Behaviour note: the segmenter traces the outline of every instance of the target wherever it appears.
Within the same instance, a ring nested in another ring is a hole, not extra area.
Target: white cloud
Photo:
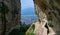
[[[21,0],[21,8],[24,9],[32,7],[33,8],[34,7],[33,0]]]

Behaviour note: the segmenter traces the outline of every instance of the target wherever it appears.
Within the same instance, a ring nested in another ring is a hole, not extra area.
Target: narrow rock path
[[[35,30],[34,31],[35,35],[47,35],[47,30],[44,26],[43,28],[40,22],[33,23],[35,24]]]

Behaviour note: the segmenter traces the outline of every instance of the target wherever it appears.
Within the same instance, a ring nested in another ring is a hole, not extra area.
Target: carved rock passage
[[[60,35],[59,32],[60,34],[60,21],[59,23],[60,19],[60,14],[59,16],[60,12],[60,3],[59,5],[60,0],[34,0],[35,9],[38,16],[41,22],[43,18],[44,19],[47,20],[47,23],[46,20],[44,23],[42,22],[43,25],[45,22],[46,22],[48,27],[47,32],[49,28],[49,33],[46,35]],[[42,13],[41,14],[41,12],[42,12]],[[47,17],[44,17],[45,16]],[[45,18],[46,18],[47,19],[45,19]]]
[[[33,0],[34,1],[34,6],[35,6],[35,12],[39,18],[38,20],[39,20],[39,24],[38,23],[34,23],[34,24],[37,24],[35,25],[35,29],[33,31],[35,35],[60,35],[60,0]],[[30,32],[32,27],[31,27],[28,29],[29,32],[29,29],[30,29]],[[40,24],[40,26],[36,26]],[[41,32],[41,34],[37,34]],[[43,29],[45,30],[42,32]],[[28,34],[28,32],[25,33]],[[32,24],[33,25],[33,24]],[[37,27],[37,28],[36,28]],[[37,29],[38,28],[38,29]],[[42,28],[42,29],[41,28]],[[34,32],[35,31],[35,32]],[[39,31],[39,32],[38,31]],[[44,31],[45,31],[45,32]],[[43,33],[44,32],[44,33]],[[43,34],[42,33],[43,33]]]

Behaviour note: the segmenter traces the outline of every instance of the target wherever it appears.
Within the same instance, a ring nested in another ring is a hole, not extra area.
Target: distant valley
[[[21,14],[21,20],[22,24],[25,23],[26,25],[30,24],[36,20],[38,19],[38,18],[34,11],[34,8],[29,8],[21,10],[22,11]]]

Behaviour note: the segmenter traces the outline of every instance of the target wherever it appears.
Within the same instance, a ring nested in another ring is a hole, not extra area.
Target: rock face
[[[33,0],[34,1],[34,6],[35,6],[35,13],[38,15],[39,18],[38,20],[39,20],[39,24],[38,23],[34,23],[35,26],[35,28],[34,28],[33,32],[35,35],[60,35],[60,0]],[[29,33],[31,34],[30,32],[28,32],[29,31],[29,29],[31,30],[32,27],[29,28],[28,31],[26,32],[26,35]],[[38,25],[40,25],[39,27]],[[40,34],[40,32],[42,33]],[[42,30],[44,30],[42,31]],[[41,31],[39,32],[39,31]],[[33,24],[32,24],[33,25]],[[36,24],[36,25],[35,24]],[[36,28],[37,27],[37,28]],[[40,28],[39,28],[40,27]],[[42,28],[42,29],[41,28]],[[40,29],[41,29],[41,30]]]
[[[21,5],[20,0],[0,0],[0,5],[2,1],[7,7],[8,7],[9,11],[5,16],[7,21],[6,24],[6,32],[5,31],[6,35],[7,35],[8,32],[9,33],[12,29],[17,28],[20,26],[20,17]],[[2,32],[4,28],[3,24],[4,25],[3,23],[2,25],[2,20],[0,17],[0,35],[1,35]],[[1,17],[1,13],[0,16]]]

